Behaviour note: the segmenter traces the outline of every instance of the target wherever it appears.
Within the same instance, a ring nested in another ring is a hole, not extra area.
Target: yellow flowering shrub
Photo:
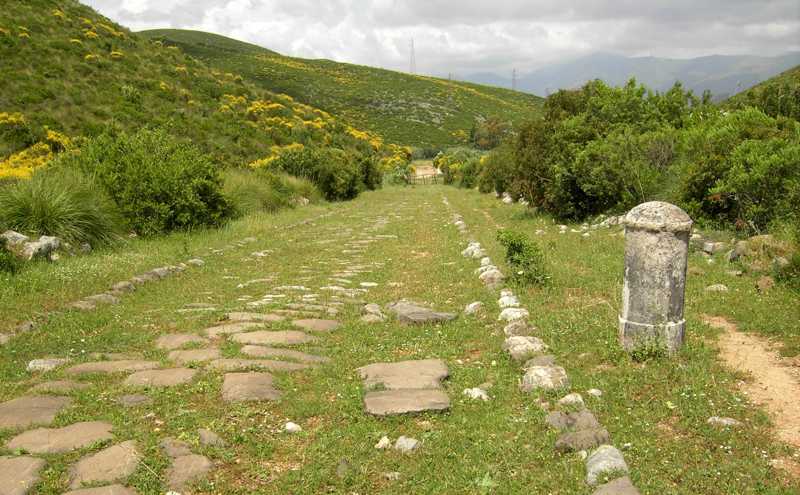
[[[175,70],[176,73],[184,75],[188,75],[188,71],[186,66],[180,65],[181,66],[176,66],[174,70]]]
[[[79,39],[76,39],[74,38],[69,40],[70,43],[75,45],[82,46],[83,46],[83,42]]]
[[[96,32],[89,29],[88,28],[85,32],[84,30],[84,36],[88,39],[97,39],[100,37],[99,36]]]
[[[36,169],[45,166],[53,157],[53,153],[50,147],[47,143],[38,143],[18,153],[13,154],[0,162],[0,178],[29,178]]]
[[[306,147],[301,143],[294,143],[284,146],[272,146],[270,149],[270,154],[266,157],[249,164],[249,167],[256,169],[269,167],[270,164],[279,158],[282,154],[297,151],[301,151]]]
[[[115,60],[119,60],[124,58],[124,53],[120,51],[113,51],[110,53],[110,57]]]
[[[0,112],[0,128],[5,126],[10,127],[24,126],[26,122],[24,115],[20,113],[16,112],[10,113],[4,112]]]
[[[60,152],[72,149],[73,147],[73,142],[68,136],[53,130],[45,128],[46,132],[46,136],[45,141],[53,152]]]
[[[246,110],[247,117],[256,118],[266,114],[270,115],[283,114],[287,109],[283,104],[261,100],[256,100],[251,103]]]
[[[23,31],[19,33],[18,32],[18,37],[21,38],[26,39],[30,38],[30,36],[28,32]]]
[[[171,88],[166,82],[162,81],[159,84],[159,88],[163,91],[170,91],[171,89]]]
[[[98,26],[105,31],[115,37],[119,38],[123,38],[125,35],[124,33],[120,31],[116,31],[113,27],[107,24],[102,23],[98,23]]]
[[[66,17],[63,11],[62,11],[58,9],[53,9],[51,12],[53,16],[61,19],[65,19]]]
[[[86,26],[93,26],[93,21],[90,19],[85,17],[81,17],[80,19],[82,24]]]
[[[94,62],[100,59],[99,58],[97,55],[93,54],[88,54],[83,58],[88,62]]]

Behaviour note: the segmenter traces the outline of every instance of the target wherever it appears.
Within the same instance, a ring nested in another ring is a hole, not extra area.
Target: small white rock
[[[472,315],[478,313],[483,307],[483,303],[479,301],[471,303],[465,307],[464,313],[468,315]]]
[[[595,388],[592,388],[587,391],[588,394],[594,397],[596,397],[598,398],[602,396],[603,394],[604,393],[600,390]]]
[[[725,417],[711,416],[713,417],[708,418],[707,422],[709,425],[727,427],[733,427],[740,426],[741,422],[733,418]]]
[[[419,445],[419,441],[413,438],[409,437],[402,436],[397,439],[393,448],[403,453],[408,453],[413,451],[417,449]]]
[[[284,427],[284,430],[289,433],[298,433],[302,431],[302,430],[301,426],[293,422],[287,422]]]
[[[379,441],[374,447],[377,449],[386,449],[390,447],[391,447],[391,441],[387,436],[383,436]]]
[[[505,308],[498,317],[498,321],[505,321],[509,322],[517,320],[526,319],[529,317],[529,313],[526,309],[522,308]]]
[[[500,308],[516,308],[520,306],[520,303],[516,296],[512,295],[503,296],[498,300],[498,304]]]
[[[558,401],[559,404],[565,406],[578,406],[582,408],[585,407],[584,401],[582,396],[578,393],[570,393]]]
[[[471,388],[463,390],[463,394],[474,400],[490,401],[490,399],[487,393],[482,388],[474,387],[476,388]]]

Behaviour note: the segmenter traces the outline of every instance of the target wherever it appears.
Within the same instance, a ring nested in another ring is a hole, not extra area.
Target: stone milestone
[[[624,280],[619,328],[621,344],[628,352],[652,346],[664,347],[670,352],[675,352],[682,346],[685,328],[684,311],[684,300],[688,255],[689,238],[692,225],[690,217],[678,207],[665,202],[648,202],[633,208],[625,218],[625,231]]]

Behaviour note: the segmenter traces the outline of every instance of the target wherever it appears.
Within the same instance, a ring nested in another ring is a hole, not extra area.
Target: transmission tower
[[[517,89],[517,70],[515,69],[513,69],[512,74],[512,90],[516,91]]]
[[[410,68],[409,72],[412,74],[416,74],[416,61],[415,50],[414,39],[412,38],[410,42]]]

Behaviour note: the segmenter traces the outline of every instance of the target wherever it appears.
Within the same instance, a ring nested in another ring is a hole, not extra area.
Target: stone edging
[[[587,473],[586,483],[594,489],[593,495],[639,495],[638,491],[628,477],[628,467],[621,452],[611,444],[608,432],[601,426],[586,406],[580,394],[570,393],[558,401],[565,411],[557,410],[550,413],[547,418],[548,425],[564,432],[556,442],[555,449],[560,452],[578,451],[585,456]],[[520,306],[519,301],[510,289],[502,288],[505,278],[499,268],[495,266],[477,241],[470,239],[462,255],[468,258],[480,259],[481,266],[475,272],[489,290],[500,290],[501,296],[498,303],[502,310],[497,320],[507,322],[504,331],[506,338],[502,348],[516,361],[525,362],[525,373],[520,384],[521,392],[527,393],[539,390],[569,389],[569,379],[563,367],[557,366],[554,357],[542,355],[549,347],[538,338],[528,335],[536,329],[528,323],[529,312]],[[468,228],[461,215],[456,213],[445,196],[441,200],[453,214],[453,223],[464,236],[468,235]],[[615,479],[611,479],[603,485],[597,486],[606,475],[617,475]],[[593,389],[588,393],[598,397],[603,393]],[[547,412],[550,403],[539,403]],[[585,451],[594,447],[590,453]]]

